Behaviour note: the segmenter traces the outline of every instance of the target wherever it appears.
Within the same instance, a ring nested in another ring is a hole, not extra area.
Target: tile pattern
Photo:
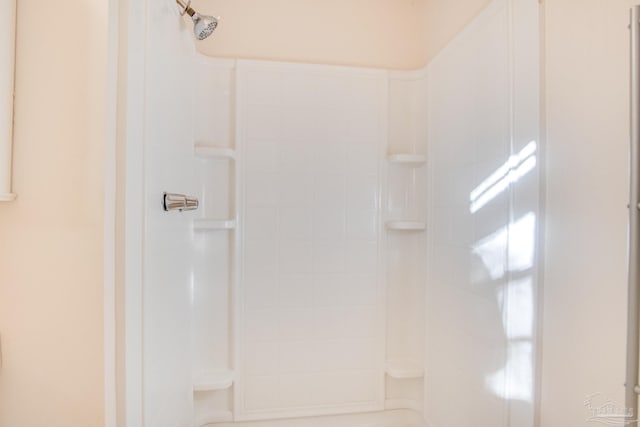
[[[384,334],[379,259],[381,233],[380,214],[381,186],[380,163],[383,153],[386,74],[327,68],[326,73],[314,67],[297,66],[277,68],[253,64],[239,67],[239,138],[242,152],[244,193],[241,221],[243,253],[242,257],[239,388],[240,413],[328,413],[333,408],[354,406],[376,408],[382,401],[383,353],[381,349]]]

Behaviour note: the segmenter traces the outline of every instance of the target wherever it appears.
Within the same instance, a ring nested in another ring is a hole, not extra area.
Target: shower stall
[[[539,5],[537,0],[495,0],[424,69],[404,71],[205,57],[195,51],[193,36],[172,0],[148,1],[147,10],[132,4],[128,13],[147,22],[143,27],[129,20],[126,107],[124,254],[125,346],[123,357],[127,425],[155,427],[247,426],[526,427],[535,425],[537,377],[540,115]],[[184,195],[199,202],[196,209],[166,211],[162,206],[165,193]]]

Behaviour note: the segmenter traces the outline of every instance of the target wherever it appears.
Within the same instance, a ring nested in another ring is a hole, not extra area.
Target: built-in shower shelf
[[[212,413],[208,416],[200,418],[196,424],[201,427],[208,426],[212,424],[225,422],[229,422],[233,421],[233,413],[230,411],[221,411]]]
[[[388,156],[387,158],[390,163],[399,164],[416,167],[423,166],[426,162],[426,156],[422,155],[414,154],[393,154]]]
[[[424,369],[417,363],[411,360],[394,360],[386,362],[385,371],[387,375],[393,378],[399,379],[403,379],[422,378],[424,375]]]
[[[230,388],[233,384],[234,380],[234,376],[232,371],[220,371],[216,372],[210,372],[204,373],[194,379],[193,392],[201,392],[223,390]]]
[[[197,231],[227,230],[231,230],[236,228],[236,220],[226,220],[204,219],[195,219],[194,222],[194,230]]]
[[[226,159],[231,160],[235,159],[235,150],[228,148],[219,147],[208,145],[195,145],[194,152],[197,157],[203,158],[222,159]]]
[[[424,222],[414,221],[389,221],[385,224],[388,230],[401,231],[423,231],[426,229],[426,225]]]

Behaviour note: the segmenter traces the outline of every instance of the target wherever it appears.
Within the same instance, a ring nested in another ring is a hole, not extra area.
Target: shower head
[[[194,35],[199,40],[204,40],[214,32],[218,24],[218,19],[212,16],[200,15],[194,9],[190,7],[191,0],[186,3],[182,0],[176,0],[176,3],[182,8],[181,15],[188,14],[191,18],[194,24]]]

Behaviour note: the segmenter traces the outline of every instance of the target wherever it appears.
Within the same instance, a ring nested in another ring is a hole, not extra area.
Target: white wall
[[[2,336],[3,365],[0,371],[0,423],[1,427],[72,426],[98,427],[104,425],[103,384],[103,245],[104,153],[106,124],[107,2],[67,0],[56,2],[20,0],[18,4],[14,163],[13,189],[20,196],[14,203],[0,203],[0,332]]]
[[[357,0],[332,0],[328,1],[296,0],[279,0],[266,2],[259,0],[224,1],[220,0],[197,0],[192,3],[201,13],[221,16],[220,25],[214,36],[197,45],[198,50],[205,54],[218,57],[244,58],[327,64],[335,64],[410,70],[422,67],[487,4],[490,0],[377,0],[364,2]]]
[[[61,1],[53,3],[19,0],[14,187],[20,198],[14,204],[0,204],[0,329],[3,341],[3,365],[0,381],[0,424],[4,427],[103,425],[102,383],[102,170],[104,89],[106,62],[106,5],[96,2]],[[585,396],[598,391],[621,401],[624,350],[627,115],[627,15],[631,0],[546,0],[547,64],[547,226],[542,426],[586,425]],[[307,61],[383,64],[395,68],[410,68],[421,63],[421,53],[398,56],[387,49],[383,58],[370,50],[363,51],[370,56],[352,59],[359,45],[350,45],[334,57],[330,49],[307,54],[314,47],[300,37],[289,51],[269,51],[268,47],[253,44],[261,56]],[[169,44],[167,60],[173,61],[187,45],[186,38],[173,45],[174,32],[161,36],[178,21],[168,2],[159,6],[166,15],[153,33]],[[171,69],[171,98],[152,98],[170,104],[181,95],[182,71]],[[215,54],[231,54],[232,36],[224,40],[218,33]],[[151,350],[164,354],[163,329],[159,329]],[[167,124],[181,122],[167,110],[161,113]],[[182,393],[177,400],[183,409],[189,406],[189,397]],[[151,190],[150,205],[155,206],[160,184]],[[225,15],[224,10],[208,3],[201,8]],[[421,31],[413,30],[402,33],[411,38]],[[48,28],[44,36],[32,28]],[[335,43],[354,40],[343,35]],[[343,28],[348,35],[354,28],[347,24]],[[371,39],[363,35],[359,40],[370,44]],[[259,56],[247,49],[245,56]],[[163,134],[159,128],[151,136]]]
[[[458,34],[492,1],[490,0],[426,0],[426,9],[425,18],[423,22],[426,40],[426,62],[429,62]]]
[[[214,36],[198,44],[198,51],[213,56],[318,63],[323,63],[408,69],[422,66],[425,61],[425,34],[424,19],[426,0],[376,0],[364,2],[355,0],[332,0],[319,2],[311,0],[278,0],[266,2],[259,0],[243,0],[231,2],[218,0],[194,1],[194,7],[202,13],[222,16],[220,24]]]
[[[387,75],[385,71],[304,65],[250,62],[240,62],[238,68],[238,161],[241,166],[242,205],[240,214],[242,275],[238,284],[240,302],[237,328],[239,351],[235,406],[237,419],[253,419],[344,412],[365,412],[383,409],[384,334],[382,234],[381,211],[383,160],[386,153]]]
[[[233,357],[235,349],[232,332],[233,320],[232,302],[237,301],[232,285],[234,281],[236,261],[235,252],[236,232],[232,229],[197,228],[194,222],[194,272],[192,278],[193,308],[192,315],[193,363],[191,367],[195,384],[207,383],[206,378],[215,375],[233,379]],[[197,54],[196,67],[196,85],[198,89],[195,95],[194,128],[194,144],[204,148],[224,147],[232,152],[235,147],[235,115],[232,107],[235,102],[235,61],[206,58]],[[192,159],[201,205],[196,214],[197,220],[236,223],[238,199],[234,190],[236,185],[236,162],[228,157],[217,157],[195,154]],[[233,401],[231,397],[234,389],[227,389],[194,393],[194,413],[197,421],[216,419],[220,421],[230,419]]]
[[[196,398],[197,415],[226,418],[232,408],[236,417],[244,419],[363,409],[348,398],[369,404],[365,409],[382,409],[380,391],[373,376],[333,378],[317,371],[330,357],[319,358],[320,349],[329,352],[345,347],[320,348],[316,334],[336,320],[332,316],[316,324],[322,310],[331,307],[335,314],[343,314],[343,324],[320,337],[336,339],[349,332],[347,324],[356,321],[366,329],[365,334],[376,328],[376,322],[363,310],[344,310],[339,292],[318,308],[318,288],[324,277],[313,277],[327,267],[318,253],[329,246],[326,256],[355,245],[344,243],[345,225],[340,214],[332,224],[326,216],[341,210],[340,190],[351,177],[344,170],[344,161],[357,152],[353,147],[340,156],[346,145],[376,139],[368,125],[376,122],[370,111],[378,101],[371,99],[366,108],[355,94],[367,79],[324,78],[322,66],[292,67],[294,70],[309,70],[313,78],[285,72],[290,65],[260,63],[244,71],[239,77],[238,140],[250,148],[241,146],[238,158],[247,195],[238,199],[248,205],[238,226],[243,239],[240,252],[246,275],[240,286],[240,313],[234,313],[240,346],[236,364],[235,403]],[[198,369],[228,370],[227,350],[210,344],[213,336],[225,338],[224,325],[205,325],[215,319],[206,309],[224,302],[205,303],[199,298],[212,296],[227,298],[227,292],[212,291],[226,286],[222,272],[215,272],[220,259],[207,263],[206,256],[222,255],[224,240],[198,234],[194,242],[190,241],[190,219],[213,213],[224,216],[237,214],[206,199],[211,195],[229,197],[221,186],[221,194],[201,191],[205,204],[199,214],[164,214],[157,204],[162,190],[181,185],[193,189],[189,167],[194,142],[233,147],[227,123],[216,117],[222,114],[232,124],[234,117],[224,107],[212,109],[206,91],[217,86],[217,92],[229,89],[217,73],[199,77],[197,136],[186,125],[192,110],[177,83],[179,76],[189,74],[189,65],[183,68],[170,61],[179,56],[186,65],[190,58],[181,52],[184,46],[159,23],[171,24],[170,13],[162,4],[153,7],[152,38],[149,40],[145,234],[145,392],[147,393],[147,423],[180,425],[188,421],[191,404],[190,349],[202,349],[195,359]],[[456,49],[434,80],[432,136],[445,160],[434,163],[442,174],[438,183],[440,193],[470,185],[466,193],[454,192],[455,202],[468,209],[468,192],[537,137],[537,111],[511,110],[510,73],[513,64],[520,79],[535,78],[519,87],[516,102],[536,107],[537,87],[534,73],[530,75],[528,69],[536,70],[536,56],[531,64],[511,57],[509,40],[517,44],[526,53],[536,37],[520,39],[523,33],[510,34],[511,13],[517,13],[501,0],[475,32],[468,32],[462,52]],[[507,247],[498,262],[503,274],[495,283],[483,276],[472,285],[493,287],[471,291],[462,304],[451,297],[448,309],[475,325],[475,340],[465,341],[467,375],[450,382],[450,376],[438,376],[436,372],[455,372],[461,365],[453,354],[460,354],[439,334],[428,368],[429,414],[441,425],[503,422],[511,411],[511,424],[521,426],[532,424],[533,390],[532,356],[533,318],[522,319],[522,311],[532,315],[535,284],[530,274],[534,266],[526,265],[526,280],[510,274],[522,273],[505,267],[511,261]],[[441,222],[432,222],[434,235],[443,223],[452,233],[463,233],[468,222],[477,222],[472,243],[483,250],[483,243],[495,236],[519,235],[518,201],[504,195],[475,218],[469,214],[463,226],[446,221],[461,219],[458,212],[440,211]],[[288,224],[277,220],[291,202],[325,213],[287,238]],[[407,121],[416,130],[389,149],[423,154],[426,131],[412,117]],[[422,341],[405,343],[406,336],[391,336],[389,357],[422,358]],[[464,266],[469,251],[462,254],[462,259],[432,260],[440,266],[470,273],[456,285],[467,287],[477,264]],[[464,411],[451,411],[452,395],[468,384],[469,377],[478,380],[469,388],[468,405]],[[396,272],[388,286],[415,296],[412,306],[422,305],[421,292],[406,290],[416,283],[398,283],[407,279]],[[421,313],[407,313],[396,307],[388,315],[399,315],[399,319],[387,319],[398,334],[403,318],[421,318]],[[405,215],[394,219],[424,219],[422,209],[405,200]],[[227,167],[205,163],[203,177],[222,179]],[[525,255],[533,255],[535,220],[527,225]],[[194,320],[205,324],[189,327],[190,296],[199,297]],[[423,239],[400,242],[398,236],[388,238],[401,249],[418,248]],[[362,253],[375,254],[371,242],[350,254],[362,268]],[[404,99],[411,113],[427,106],[408,94]],[[536,210],[537,182],[522,200],[534,200],[523,208]],[[437,309],[430,315],[435,330],[449,319]],[[347,362],[369,367],[373,350]],[[502,318],[520,322],[526,330],[514,338],[512,325],[502,323]],[[364,161],[377,160],[366,151],[348,162],[353,167]],[[353,267],[339,256],[329,264],[329,269]],[[525,383],[520,389],[511,387],[510,378],[523,374]],[[192,242],[202,260],[191,270]],[[525,10],[535,18],[536,1],[522,0],[516,4],[534,5]],[[323,180],[304,183],[322,171],[331,171]],[[314,201],[321,193],[329,200],[330,209]],[[398,251],[391,256],[413,261],[417,257]],[[470,314],[464,312],[477,301],[484,309]],[[462,323],[455,336],[464,340],[468,331]],[[369,205],[365,220],[370,223],[376,203]],[[520,25],[532,23],[535,36],[537,20],[515,21]],[[276,172],[287,179],[269,185]],[[442,299],[432,299],[432,308],[443,307]],[[168,341],[179,343],[162,352],[162,345]],[[365,202],[379,197],[365,187],[368,197]],[[456,119],[466,117],[467,126],[461,128]],[[409,174],[407,181],[423,178],[421,174]],[[217,312],[223,322],[228,305]],[[473,347],[493,340],[483,351]],[[406,198],[411,198],[409,188],[398,193]],[[232,110],[233,100],[220,98]],[[324,159],[323,167],[314,169],[315,162]],[[389,210],[402,207],[389,200]],[[477,162],[468,174],[468,160]],[[281,291],[285,284],[292,288],[290,294]],[[328,153],[325,146],[340,141]],[[356,107],[338,114],[344,106]],[[185,335],[191,329],[195,342]],[[451,166],[460,173],[455,175],[448,168]],[[350,114],[361,120],[347,120]],[[311,142],[321,142],[314,150]],[[329,270],[337,276],[345,272]],[[340,102],[340,96],[353,95]],[[348,281],[339,290],[345,292]]]
[[[628,16],[632,1],[582,0],[546,0],[546,45],[546,225],[543,362],[541,422],[544,427],[561,425],[586,426],[589,413],[584,405],[587,396],[596,393],[623,404],[626,315],[626,263],[628,114]]]
[[[428,275],[427,286],[427,363],[425,375],[426,417],[433,427],[498,426],[526,427],[534,425],[536,326],[536,295],[539,290],[536,254],[539,215],[538,167],[539,128],[538,91],[538,0],[496,0],[460,35],[438,55],[428,68],[429,95],[428,112],[430,190]]]
[[[193,426],[192,353],[191,321],[192,305],[193,255],[194,251],[192,227],[193,212],[164,212],[162,206],[163,191],[196,196],[198,192],[194,177],[193,160],[194,134],[194,58],[195,52],[190,24],[181,17],[173,1],[160,0],[147,2],[148,17],[145,48],[144,81],[144,139],[129,141],[130,144],[143,144],[143,177],[142,212],[144,216],[142,275],[143,316],[142,341],[143,365],[144,425],[158,427],[189,427]],[[138,237],[141,230],[132,229],[131,232]]]

